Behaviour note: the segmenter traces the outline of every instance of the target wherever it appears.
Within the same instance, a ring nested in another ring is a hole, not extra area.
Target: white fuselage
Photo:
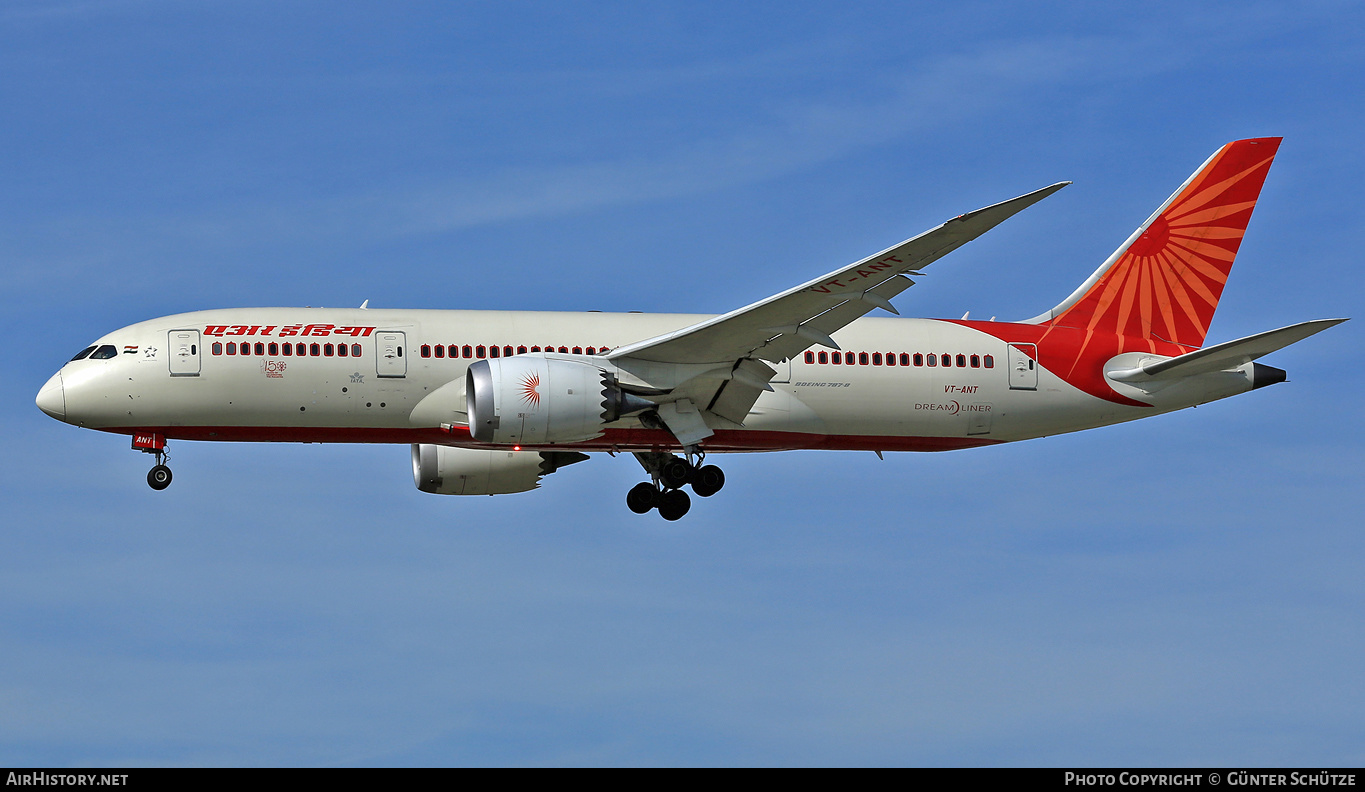
[[[588,355],[673,331],[708,318],[700,315],[533,312],[260,308],[201,311],[141,322],[110,333],[95,343],[115,348],[114,356],[67,363],[46,387],[46,411],[71,424],[120,433],[159,432],[170,438],[263,441],[431,443],[475,446],[467,431],[415,408],[438,388],[462,381],[469,365],[482,357],[546,351]],[[741,425],[724,421],[706,447],[715,451],[790,449],[943,450],[1056,434],[1139,418],[1228,396],[1251,388],[1251,367],[1209,375],[1137,406],[1095,397],[1027,359],[1002,338],[961,323],[928,319],[860,318],[833,336],[844,353],[853,353],[854,363],[832,364],[823,346],[773,366],[778,372]],[[609,426],[600,438],[571,445],[580,450],[655,450],[672,444],[666,433],[644,429],[630,417]],[[945,357],[954,365],[927,365],[928,356]]]

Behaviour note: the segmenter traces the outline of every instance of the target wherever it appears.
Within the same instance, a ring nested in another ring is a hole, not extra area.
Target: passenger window
[[[351,344],[351,353],[353,357],[360,357],[362,353],[361,350],[361,345],[357,344]]]
[[[442,345],[436,345],[434,349],[434,354],[436,358],[445,358],[445,347]]]
[[[927,366],[932,367],[937,367],[937,358],[935,354],[930,353],[926,357]]]
[[[486,346],[480,345],[475,348],[476,357],[480,359],[484,359],[487,355]]]
[[[562,346],[558,348],[558,352],[562,354],[567,354],[568,352],[568,347]]]
[[[236,342],[227,342],[227,355],[236,355]]]
[[[811,351],[806,351],[804,354],[804,362],[807,364],[813,364],[815,361],[815,353]]]
[[[281,351],[284,356],[292,356],[292,344],[288,343],[283,343]]]
[[[980,357],[977,355],[972,355],[970,358],[970,363],[971,367],[976,368],[980,368]]]
[[[610,347],[601,347],[599,350],[599,354],[604,355],[605,355],[610,351]]]
[[[525,354],[528,352],[528,348],[525,346],[517,346],[517,354]]]
[[[448,356],[453,359],[459,357],[459,349],[457,345],[452,344],[448,346]]]
[[[941,355],[941,360],[942,366],[946,367],[950,367],[952,364],[952,358],[950,354],[944,353],[946,354]]]
[[[462,348],[462,357],[468,359],[473,356],[472,351],[472,347],[469,345],[464,345]]]
[[[348,346],[345,344],[339,344],[337,347],[337,352],[338,356],[344,357],[348,356]]]
[[[539,353],[542,349],[538,346],[532,346],[529,350],[533,353]]]
[[[882,355],[878,352],[874,352],[872,355],[872,365],[877,366],[882,365]]]
[[[265,346],[263,342],[258,342],[253,346],[255,347],[254,351],[255,355],[259,356],[263,356],[265,353]]]
[[[573,354],[577,355],[581,355],[583,351],[581,347],[573,347],[572,352]]]
[[[828,364],[828,355],[826,351],[822,351],[818,353],[818,362],[821,364]]]
[[[425,358],[429,358],[431,355],[431,350],[430,346],[425,344],[420,346],[420,353],[421,357]]]
[[[223,351],[223,346],[221,342],[214,342],[212,345],[212,355],[221,355]]]
[[[839,365],[843,363],[843,358],[842,353],[838,352],[831,353],[831,363],[835,365]]]
[[[499,347],[495,346],[489,346],[489,354],[490,358],[500,358],[500,351]]]
[[[868,353],[863,352],[858,355],[860,365],[869,365],[869,357]]]
[[[910,365],[910,357],[908,353],[900,353],[899,357],[901,366],[906,366]],[[916,365],[920,365],[917,362]]]
[[[334,345],[329,343],[324,345],[324,355],[329,357],[334,355]]]
[[[513,347],[509,345],[503,348],[503,352],[504,356],[509,357],[513,355]]]
[[[895,353],[886,353],[886,365],[891,366],[896,365],[896,357]]]
[[[956,367],[966,367],[966,356],[962,354],[958,354],[956,357]]]
[[[311,343],[309,351],[311,356],[320,356],[320,344],[316,343]],[[401,346],[398,350],[400,357],[401,355]]]
[[[269,355],[274,356],[278,356],[278,344],[273,342],[268,345],[268,349]]]
[[[587,347],[585,351],[587,355],[592,356],[596,355],[596,347]]]
[[[924,364],[923,355],[920,353],[915,353],[913,356],[913,362],[914,366],[921,366]]]
[[[84,359],[96,350],[98,346],[90,346],[77,353],[71,360],[72,362]]]
[[[993,356],[989,355],[984,355],[984,367],[990,369],[988,368],[993,368],[994,364]]]

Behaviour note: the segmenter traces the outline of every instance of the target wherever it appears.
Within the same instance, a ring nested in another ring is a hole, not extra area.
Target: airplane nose
[[[58,420],[64,420],[66,414],[64,388],[60,372],[51,377],[38,392],[36,399],[37,406],[45,413]]]

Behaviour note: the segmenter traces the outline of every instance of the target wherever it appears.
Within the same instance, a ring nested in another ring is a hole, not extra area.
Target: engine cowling
[[[466,382],[466,398],[471,434],[477,441],[485,443],[533,445],[580,442],[600,436],[604,426],[627,414],[655,406],[651,402],[620,390],[613,375],[603,367],[579,360],[551,358],[541,355],[519,355],[507,358],[481,360],[469,365]]]
[[[589,458],[586,454],[570,452],[549,452],[471,449],[415,443],[412,448],[413,481],[419,490],[434,494],[469,495],[507,494],[532,490],[538,487],[540,479],[561,467]]]

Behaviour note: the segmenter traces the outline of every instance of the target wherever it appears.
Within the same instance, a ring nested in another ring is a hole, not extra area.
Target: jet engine
[[[413,444],[412,451],[414,483],[419,490],[433,494],[474,495],[507,494],[532,490],[538,487],[540,478],[564,466],[588,459],[586,454],[571,452],[548,452],[472,449],[424,444]]]
[[[476,440],[484,443],[532,445],[580,442],[599,436],[604,425],[615,421],[624,415],[654,407],[652,402],[621,390],[614,376],[604,368],[585,361],[550,358],[540,355],[521,355],[507,358],[480,360],[469,366],[466,383],[466,399],[471,433]]]

